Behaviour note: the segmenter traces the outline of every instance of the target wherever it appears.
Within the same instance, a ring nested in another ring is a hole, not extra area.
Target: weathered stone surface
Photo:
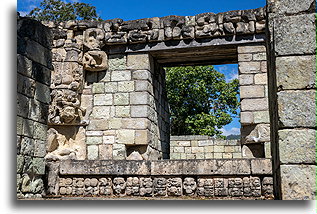
[[[274,8],[278,14],[290,15],[293,14],[298,14],[298,13],[310,11],[311,12],[313,5],[315,1],[313,0],[281,0],[277,2],[276,1],[275,8]]]
[[[254,83],[256,84],[263,85],[267,85],[268,83],[267,77],[267,73],[264,73],[260,74],[255,74],[254,77]]]
[[[125,70],[118,70],[120,71],[115,70],[117,71],[112,71],[111,74],[111,81],[127,81],[131,80],[131,71]]]
[[[275,50],[279,56],[283,55],[296,54],[304,54],[315,53],[315,43],[316,39],[315,28],[315,14],[305,14],[303,15],[291,16],[279,17],[275,19],[274,29],[275,37]]]
[[[250,85],[254,83],[254,75],[250,74],[252,75],[239,75],[239,84],[242,85]]]
[[[252,174],[261,175],[259,174],[264,174],[271,175],[272,173],[272,161],[269,159],[254,159],[252,160],[251,161],[251,170]]]
[[[254,119],[253,112],[241,112],[240,115],[240,120],[241,124],[250,124],[254,123]]]
[[[300,91],[288,91],[278,92],[278,103],[279,119],[281,126],[286,127],[315,127],[316,123],[315,111],[316,107],[315,98],[316,94],[315,90],[304,90]]]
[[[44,158],[33,158],[32,161],[32,172],[36,175],[44,175],[45,173],[45,162]]]
[[[97,120],[92,120],[90,121],[88,126],[87,129],[88,130],[107,130],[109,126],[109,123],[107,119],[95,119]]]
[[[128,105],[129,103],[129,93],[116,93],[114,96],[114,105]]]
[[[111,160],[112,158],[113,148],[111,147],[114,147],[110,144],[106,145],[99,145],[99,160]]]
[[[150,65],[149,56],[148,54],[128,54],[127,59],[127,65],[128,69],[142,70],[143,69],[150,69]]]
[[[91,146],[87,146],[87,156],[88,160],[96,160],[98,157],[98,150],[99,150],[97,145],[89,145]]]
[[[284,90],[287,89],[296,89],[315,88],[316,82],[315,84],[316,76],[316,60],[315,56],[292,56],[288,57],[277,57],[276,62],[276,69],[277,87]]]
[[[264,87],[262,86],[240,86],[240,97],[241,99],[246,98],[255,98],[264,97]]]
[[[281,163],[285,164],[300,163],[316,163],[315,157],[316,149],[316,131],[312,129],[287,129],[278,131],[279,137],[279,143],[280,159]]]
[[[105,92],[105,83],[94,83],[92,86],[92,93],[97,94],[104,94]]]
[[[243,99],[241,102],[241,111],[256,111],[267,110],[268,108],[268,98],[259,98],[255,99]]]
[[[281,184],[282,200],[314,200],[316,196],[316,166],[312,165],[281,165]]]
[[[108,68],[108,61],[107,54],[103,51],[98,51],[94,50],[96,51],[89,51],[84,54],[83,59],[83,66],[85,70],[92,71],[100,71],[107,70]]]
[[[126,69],[126,56],[124,55],[110,55],[108,60],[109,70],[111,71],[118,70],[122,70]]]
[[[243,74],[257,73],[260,72],[261,64],[260,62],[253,61],[251,62],[240,62],[239,65],[239,72]]]
[[[269,112],[267,111],[255,111],[254,113],[253,111],[254,119],[254,123],[258,124],[259,123],[270,123]]]
[[[244,46],[239,46],[238,49],[238,53],[244,53],[248,54],[246,53],[251,53],[266,52],[266,50],[265,46],[259,45],[248,45]]]

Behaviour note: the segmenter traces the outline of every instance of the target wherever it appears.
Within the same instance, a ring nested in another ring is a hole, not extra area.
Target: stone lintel
[[[60,174],[63,175],[137,175],[169,176],[172,175],[246,175],[259,174],[258,171],[251,168],[253,159],[211,159],[209,160],[170,160],[148,161],[136,161],[114,160],[86,160],[82,161],[78,160],[74,160],[62,161],[60,165]],[[262,159],[258,161],[264,162],[268,165],[270,165],[271,159]],[[271,174],[271,170],[265,170],[260,173],[269,175]]]

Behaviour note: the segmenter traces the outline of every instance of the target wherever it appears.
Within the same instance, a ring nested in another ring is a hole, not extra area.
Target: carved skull
[[[113,184],[113,188],[114,192],[116,195],[120,195],[124,194],[126,186],[126,182],[125,182],[124,178],[120,177],[116,177],[115,179],[114,177]]]
[[[196,182],[194,178],[193,178],[188,177],[184,179],[184,183],[183,184],[185,192],[188,195],[193,195],[195,192],[197,186]]]

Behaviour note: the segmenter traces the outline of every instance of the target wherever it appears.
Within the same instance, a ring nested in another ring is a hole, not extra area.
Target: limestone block
[[[89,126],[88,124],[87,130],[95,130],[93,131],[102,130],[100,131],[104,130],[107,130],[109,127],[109,123],[107,119],[92,119],[91,121],[90,119]]]
[[[171,153],[170,155],[170,159],[173,160],[181,159],[180,158],[180,153]]]
[[[106,145],[99,145],[99,159],[102,160],[111,160],[112,158],[113,152],[112,145],[110,144]]]
[[[249,75],[239,75],[239,84],[242,85],[250,85],[254,83],[254,75],[250,74],[252,75],[247,74]]]
[[[232,153],[232,158],[242,158],[242,153]]]
[[[17,72],[24,75],[28,77],[31,77],[32,75],[32,61],[26,57],[22,55],[18,54],[17,55]]]
[[[16,125],[17,129],[17,135],[22,135],[23,129],[23,118],[18,116],[17,117],[17,127]]]
[[[191,148],[192,147],[185,147],[185,153],[187,154],[191,154],[192,153]],[[172,147],[171,148],[172,150]]]
[[[34,99],[31,99],[29,105],[30,105],[29,108],[30,112],[29,113],[29,118],[36,121],[43,123],[47,123],[47,118],[48,120],[47,114],[48,116],[49,106],[46,104],[44,104]]]
[[[43,65],[46,67],[51,68],[51,54],[50,50],[44,47],[38,43],[32,40],[27,40],[26,44],[25,53],[27,57],[33,61],[34,61]],[[38,53],[42,53],[43,54],[38,54]]]
[[[240,115],[240,120],[241,124],[253,124],[254,122],[254,117],[253,112],[241,112]]]
[[[202,140],[198,141],[198,146],[210,146],[214,144],[215,143],[211,140],[205,140],[201,141]]]
[[[253,60],[256,61],[265,61],[266,59],[266,53],[264,52],[260,53],[257,53],[253,54]]]
[[[259,98],[255,99],[243,99],[241,102],[241,111],[256,111],[267,110],[268,108],[268,98]]]
[[[92,89],[92,93],[97,94],[104,94],[105,92],[105,83],[93,83]]]
[[[50,92],[50,88],[46,85],[42,84],[38,82],[36,82],[35,85],[35,97],[34,95],[35,99],[36,99],[44,103],[49,104],[49,103],[51,99]]]
[[[135,134],[135,130],[131,130],[124,129],[120,130],[117,131],[118,135],[117,133],[118,141],[116,141],[120,144],[134,144]]]
[[[97,144],[102,144],[103,140],[104,139],[100,136],[96,136],[92,137],[93,136],[87,136],[86,140],[86,144],[88,145]]]
[[[315,142],[316,144],[316,131],[312,129],[287,129],[278,131],[279,137],[279,144],[280,160],[282,164],[303,163],[316,163],[315,157],[316,147]]]
[[[145,145],[149,144],[151,134],[149,130],[135,130],[135,144],[138,145]]]
[[[177,141],[177,145],[180,146],[185,146],[183,147],[187,146],[190,146],[190,141]]]
[[[123,119],[122,120],[122,128],[127,129],[147,129],[149,127],[149,123],[150,121],[146,118],[125,118]]]
[[[260,74],[255,74],[254,77],[254,83],[256,84],[263,85],[267,85],[268,83],[267,77],[267,73],[264,73]]]
[[[111,81],[130,81],[131,79],[131,71],[127,70],[120,70],[116,71],[112,71],[111,74]]]
[[[150,69],[150,64],[149,55],[147,54],[128,54],[127,57],[127,63],[128,69],[142,70],[143,69]]]
[[[224,150],[224,146],[222,146],[216,145],[218,146],[214,146],[214,152],[217,153],[222,153],[226,150]]]
[[[249,53],[245,54],[238,54],[238,61],[241,62],[248,62],[252,60],[252,54],[247,54]]]
[[[112,105],[113,103],[113,98],[112,94],[95,94],[94,97],[94,105],[97,106],[108,105]]]
[[[17,94],[17,115],[21,116],[22,117],[28,117],[29,109],[29,98],[23,95],[19,94]]]
[[[128,105],[129,103],[129,93],[118,93],[114,94],[114,105]]]
[[[103,131],[87,131],[85,132],[86,136],[102,136],[103,135]]]
[[[136,70],[138,71],[134,71],[133,70],[132,75],[133,80],[150,80],[148,81],[152,82],[152,75],[150,71],[146,70]]]
[[[261,64],[261,72],[266,73],[267,71],[267,62],[266,61],[262,61]]]
[[[254,119],[254,123],[258,124],[259,123],[269,123],[270,121],[269,115],[269,111],[255,111],[254,113],[253,111]]]
[[[114,144],[115,142],[115,137],[113,136],[103,136],[102,139],[103,139],[102,142],[104,144]]]
[[[145,118],[149,117],[149,107],[146,105],[138,105],[134,106],[131,106],[131,117],[145,117]]]
[[[205,146],[204,149],[205,154],[206,153],[210,153],[214,152],[214,146]]]
[[[32,161],[32,170],[35,175],[44,175],[45,173],[45,159],[43,158],[33,158]]]
[[[192,147],[192,153],[203,153],[204,152],[204,148],[202,147]]]
[[[120,129],[122,125],[122,119],[120,118],[113,118],[109,120],[109,128],[112,129]]]
[[[51,83],[51,70],[38,63],[34,62],[32,62],[32,76],[34,80],[49,86]]]
[[[131,116],[130,112],[130,108],[132,107],[128,106],[116,106],[115,109],[115,116],[118,117],[129,117]]]
[[[280,56],[285,55],[298,54],[302,54],[315,53],[315,44],[316,40],[315,27],[315,14],[303,14],[303,15],[279,17],[275,19],[274,29],[275,37],[275,49],[276,53]]]
[[[272,173],[272,163],[271,159],[252,159],[251,162],[251,171],[252,173],[257,175],[262,174],[267,174],[271,175]]]
[[[94,106],[92,112],[91,117],[95,119],[109,119],[110,117],[110,113],[111,109],[110,106]]]
[[[17,75],[17,92],[29,97],[33,98],[35,93],[35,81],[33,79],[25,77],[25,76],[18,74]]]
[[[34,125],[34,136],[32,136],[36,139],[37,139],[41,140],[46,141],[47,133],[47,125],[41,123],[35,122],[34,121],[33,127]]]
[[[37,157],[44,157],[46,154],[46,141],[40,140],[34,140],[34,156]]]
[[[287,15],[296,14],[303,12],[311,11],[313,9],[311,8],[314,3],[314,0],[281,0],[275,3],[275,7],[276,13],[281,14]]]
[[[121,70],[125,70],[126,68],[126,56],[124,55],[109,55],[108,66],[109,64],[109,69],[110,71]]]
[[[184,147],[174,147],[173,150],[175,153],[184,153],[185,151],[184,152]]]
[[[118,82],[118,92],[130,92],[134,91],[134,81],[121,81],[123,82]]]
[[[316,82],[315,84],[316,74],[316,61],[315,56],[293,56],[289,57],[276,57],[276,69],[277,87],[283,89],[296,89],[315,88]]]
[[[265,142],[264,145],[265,158],[271,158],[272,157],[271,148],[271,143],[269,142]]]
[[[246,98],[255,98],[264,97],[264,86],[240,86],[240,97],[241,99]]]
[[[88,160],[97,160],[98,158],[98,152],[99,148],[98,150],[98,145],[89,145],[91,146],[87,146],[87,156]]]
[[[239,54],[242,53],[240,54],[245,53],[251,53],[266,52],[266,50],[265,46],[257,45],[248,45],[246,46],[239,46],[238,48],[238,52]]]
[[[259,73],[261,68],[261,62],[255,61],[257,62],[254,61],[250,62],[240,62],[239,65],[239,72],[242,74]]]
[[[227,153],[233,153],[234,151],[234,146],[225,146],[225,150],[223,150]]]
[[[105,85],[105,93],[116,93],[118,90],[118,83],[116,82],[106,82]]]
[[[149,104],[149,102],[150,96],[148,92],[134,92],[130,94],[130,103],[133,104]]]
[[[315,200],[316,194],[316,166],[312,165],[281,165],[281,182],[282,200]]]
[[[252,143],[265,142],[269,142],[270,140],[270,128],[269,124],[257,124],[254,128],[245,138],[244,144],[245,143]]]
[[[125,145],[123,144],[113,144],[113,159],[116,160],[122,160],[126,158],[126,152]]]
[[[278,92],[278,105],[279,117],[281,126],[286,127],[315,127],[316,123],[315,110],[316,107],[315,98],[316,93],[315,90],[305,90],[301,91],[288,91]]]
[[[153,94],[153,87],[148,81],[144,81],[138,80],[139,81],[135,81],[135,91],[146,91],[152,94]]]
[[[21,155],[17,155],[17,173],[22,173],[23,169],[24,161],[24,157]]]

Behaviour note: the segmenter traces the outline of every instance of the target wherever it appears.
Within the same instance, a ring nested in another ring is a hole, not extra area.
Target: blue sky
[[[199,0],[195,1],[191,0],[159,0],[155,1],[145,0],[122,0],[118,1],[98,0],[64,0],[67,2],[72,2],[77,1],[87,3],[95,6],[98,14],[104,20],[116,18],[121,18],[124,20],[131,20],[154,17],[161,17],[171,15],[187,16],[207,12],[212,12],[216,13],[229,11],[232,10],[241,10],[252,9],[265,6],[266,0],[243,0],[239,1],[235,0]],[[23,15],[25,15],[35,7],[39,6],[41,0],[17,0],[17,10]],[[237,77],[238,73],[238,65],[217,65],[215,68],[226,75],[227,81]],[[240,134],[240,127],[239,118],[234,118],[232,123],[225,126],[222,130],[225,135],[236,134]]]

